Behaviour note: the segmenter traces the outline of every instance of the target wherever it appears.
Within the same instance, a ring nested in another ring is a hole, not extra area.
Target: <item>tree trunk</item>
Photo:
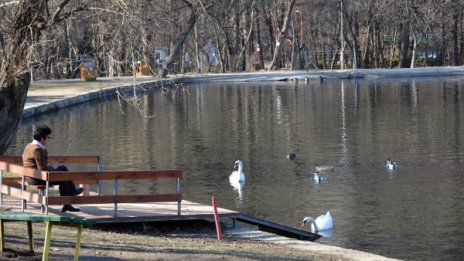
[[[45,4],[41,1],[27,0],[29,1],[20,1],[15,13],[15,19],[11,21],[10,26],[11,29],[5,42],[7,47],[5,51],[5,59],[0,72],[0,155],[3,155],[7,149],[22,117],[23,110],[30,82],[30,71],[28,65],[30,59],[32,44],[32,40],[36,41],[39,39],[40,33],[46,26],[45,21],[42,15],[45,10]]]
[[[460,61],[459,56],[458,32],[459,14],[457,10],[455,10],[455,12],[453,15],[453,26],[451,31],[452,35],[453,43],[453,65],[455,66],[459,65]]]
[[[400,56],[398,68],[404,68],[407,66],[407,62],[409,47],[409,22],[405,24],[403,24],[402,23],[401,28],[400,49]]]
[[[225,71],[224,58],[224,54],[222,50],[221,49],[220,43],[219,28],[215,27],[214,26],[215,30],[215,34],[216,50],[217,48],[220,64],[222,74],[223,73],[225,73],[226,69]]]
[[[152,75],[153,74],[154,74],[156,70],[154,52],[154,50],[151,45],[153,37],[151,32],[150,29],[145,26],[143,27],[142,44],[142,49],[144,61],[145,63],[148,67]]]
[[[269,44],[270,48],[269,53],[269,58],[266,59],[270,59],[272,57],[270,57],[274,52],[275,39],[274,36],[274,29],[272,23],[271,17],[268,22],[268,20],[266,20],[268,23],[267,22],[269,34]]]
[[[366,38],[365,43],[364,49],[362,53],[361,66],[361,68],[370,68],[370,56],[369,58],[370,50],[371,37],[372,31],[371,33],[372,27],[370,23],[367,28]]]
[[[295,62],[296,44],[297,40],[295,36],[294,20],[292,15],[291,21],[292,39],[291,59],[291,63],[290,68],[292,71],[295,70]]]
[[[200,51],[198,35],[197,24],[195,24],[194,29],[194,36],[195,58],[197,69],[196,71],[202,75],[203,75],[203,67],[204,69],[203,63],[203,59],[200,57],[203,55]]]
[[[413,37],[413,46],[412,50],[411,61],[410,68],[415,68],[416,52],[417,42],[416,33],[414,32],[412,33]]]
[[[191,14],[189,19],[187,23],[187,26],[183,32],[177,37],[175,46],[172,52],[166,60],[166,65],[162,68],[161,73],[161,77],[165,78],[169,72],[172,68],[175,62],[178,58],[182,47],[193,29],[197,19],[196,14],[193,8],[193,6],[190,6],[191,10]]]
[[[295,4],[296,0],[291,0],[290,2],[286,4],[286,8],[285,12],[284,21],[281,29],[278,34],[276,42],[276,46],[272,61],[267,70],[271,70],[276,69],[278,64],[279,64],[282,52],[284,45],[285,38],[287,33],[290,21],[292,11]]]
[[[246,50],[248,44],[251,38],[253,30],[254,16],[254,10],[252,9],[250,17],[250,26],[247,37],[244,44],[243,45],[241,50],[236,61],[235,68],[236,71],[240,71],[240,64],[243,63],[243,56]],[[253,9],[253,5],[252,3],[252,7]]]
[[[384,66],[384,59],[383,46],[381,41],[380,30],[378,22],[375,22],[374,27],[374,52],[373,56],[375,60],[374,61],[375,70],[382,66]]]
[[[260,23],[260,18],[258,15],[256,23],[257,33],[257,42],[258,52],[259,68],[261,69],[265,68],[264,67],[263,50],[261,40]]]
[[[0,81],[0,123],[0,155],[3,155],[7,149],[22,117],[22,114],[30,82],[30,74],[27,67],[27,62],[25,61],[15,72],[11,72],[16,69],[7,69],[4,73],[6,77],[2,77]],[[8,65],[12,63],[7,62],[4,66],[13,67]],[[19,64],[13,65],[18,67]]]

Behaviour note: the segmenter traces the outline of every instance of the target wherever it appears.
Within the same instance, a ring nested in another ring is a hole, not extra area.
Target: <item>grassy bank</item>
[[[278,245],[248,240],[237,237],[225,235],[222,241],[216,240],[214,225],[208,222],[202,222],[190,223],[180,222],[175,224],[161,223],[103,226],[92,228],[86,228],[83,235],[80,260],[170,260],[174,261],[197,260],[232,260],[236,261],[247,260],[331,260],[306,251],[297,250]],[[42,251],[45,226],[40,223],[34,224],[35,254],[28,253],[26,237],[27,233],[25,223],[18,223],[5,223],[7,253],[3,253],[2,260],[40,260]],[[50,254],[50,260],[72,260],[76,235],[76,229],[58,226],[54,226]]]

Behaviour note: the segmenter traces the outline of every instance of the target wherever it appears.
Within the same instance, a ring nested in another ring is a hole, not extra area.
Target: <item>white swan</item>
[[[397,168],[397,163],[393,161],[392,162],[389,158],[388,160],[387,158],[386,167],[388,170],[392,170]]]
[[[311,225],[311,231],[314,233],[320,231],[328,230],[333,228],[333,219],[329,211],[324,215],[320,215],[315,219],[311,217],[306,217],[304,218],[301,226],[303,227],[306,223],[310,223]]]
[[[312,176],[313,181],[317,183],[318,183],[323,180],[323,177],[319,176],[318,173],[319,172],[314,172]]]
[[[240,183],[245,181],[245,175],[242,170],[243,169],[243,165],[242,161],[238,160],[237,160],[234,165],[234,168],[239,168],[235,171],[233,171],[229,177],[230,184],[231,183]]]
[[[335,168],[334,166],[324,165],[326,166],[320,166],[317,164],[315,164],[315,171],[318,172],[333,172]]]

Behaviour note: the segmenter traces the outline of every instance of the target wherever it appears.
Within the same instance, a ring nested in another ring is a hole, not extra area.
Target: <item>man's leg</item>
[[[60,184],[59,185],[60,196],[75,196],[82,193],[83,189],[79,188],[80,189],[76,189],[75,184],[71,181],[61,181],[56,183]],[[75,208],[71,205],[64,205],[61,211],[63,212],[70,211],[74,212],[75,211],[80,211],[80,209],[76,208]],[[63,165],[59,165],[55,170],[56,171],[68,171],[67,167]]]
[[[59,189],[61,197],[62,196],[74,196],[82,193],[82,189],[76,189],[74,182],[70,181],[60,181],[62,182],[57,182],[59,185]],[[68,171],[68,168],[62,164],[55,169],[55,171]]]

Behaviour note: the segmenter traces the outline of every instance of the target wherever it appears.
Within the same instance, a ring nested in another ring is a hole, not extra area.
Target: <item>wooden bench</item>
[[[49,156],[48,159],[49,164],[92,164],[96,165],[97,172],[101,169],[101,162],[99,156]],[[0,156],[0,162],[4,162],[20,166],[22,165],[22,156]],[[5,184],[15,185],[16,184],[21,184],[21,177],[18,176],[14,177],[3,177],[2,183]],[[96,184],[92,181],[93,182],[79,180],[74,183],[84,185],[90,184]],[[45,187],[44,185],[35,185],[27,184],[26,186],[32,187],[34,188],[41,189]],[[88,191],[89,187],[84,187],[85,190]],[[1,175],[1,168],[0,173]]]
[[[5,184],[0,184],[0,193],[6,194],[24,200],[39,203],[45,206],[45,212],[48,213],[48,205],[54,205],[77,204],[114,204],[114,216],[117,217],[118,204],[125,203],[173,202],[177,202],[177,214],[181,215],[182,189],[182,170],[128,171],[68,171],[64,172],[52,171],[39,171],[34,169],[26,168],[4,161],[0,156],[0,171],[6,171],[21,176],[21,189]],[[113,182],[113,191],[111,195],[103,195],[99,193],[97,195],[79,196],[59,196],[49,195],[49,183],[56,181],[64,181],[71,180],[77,183],[81,183],[88,184],[97,183],[100,191],[101,181],[109,181]],[[160,179],[175,180],[177,189],[176,193],[131,195],[121,195],[118,190],[119,181],[124,180],[158,180]],[[46,181],[46,187],[43,195],[27,191],[24,191],[24,177],[31,177],[40,179]],[[55,162],[53,160],[61,159],[58,157],[49,157],[49,162]],[[65,161],[65,157],[56,163],[69,163],[69,161]]]
[[[28,240],[29,250],[33,252],[34,250],[34,246],[32,226],[32,222],[46,222],[46,230],[42,258],[43,261],[48,260],[52,231],[52,226],[57,225],[77,227],[78,231],[77,232],[75,249],[74,254],[74,260],[79,260],[80,244],[82,235],[83,227],[84,226],[94,225],[94,221],[83,218],[77,217],[55,216],[44,215],[21,212],[0,212],[0,248],[1,252],[5,252],[5,234],[4,223],[8,221],[9,222],[16,221],[27,222]]]
[[[37,185],[29,184],[23,179],[27,176],[30,176],[31,169],[22,168],[22,156],[0,156],[0,184],[1,184],[16,188],[20,188],[25,191],[28,187],[31,188],[37,189],[39,196],[43,196],[48,193],[47,185]],[[96,169],[98,172],[101,168],[100,156],[50,156],[48,159],[49,164],[91,164],[96,165]],[[83,195],[89,195],[90,191],[90,184],[98,184],[97,192],[100,193],[100,185],[98,181],[78,180],[73,181],[84,189]],[[3,177],[3,171],[9,172],[14,176]],[[26,200],[22,199],[22,210],[26,209]],[[0,193],[0,204],[3,204],[3,194]],[[46,212],[46,206],[42,203],[42,212]],[[34,176],[40,171],[32,170],[36,172]],[[9,168],[14,171],[8,171],[7,168]],[[38,179],[42,179],[40,174]],[[25,175],[21,173],[30,173]]]
[[[161,202],[177,202],[177,214],[181,215],[182,189],[182,171],[177,169],[172,170],[161,170],[139,171],[111,171],[89,172],[68,172],[64,173],[54,172],[48,172],[47,181],[79,180],[94,181],[96,180],[103,181],[113,181],[113,191],[112,195],[93,195],[82,197],[58,196],[48,196],[46,201],[47,205],[82,204],[114,204],[114,217],[117,217],[118,203],[138,203]],[[119,181],[124,180],[159,180],[164,179],[176,180],[177,184],[177,191],[174,193],[154,194],[121,195],[118,190]]]

